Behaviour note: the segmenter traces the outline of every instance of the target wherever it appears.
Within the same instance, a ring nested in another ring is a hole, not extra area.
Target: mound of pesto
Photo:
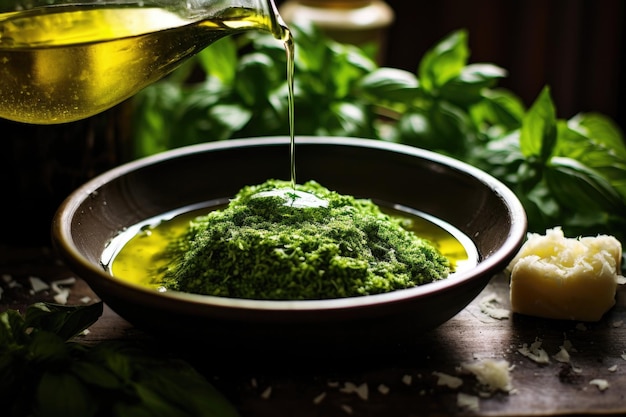
[[[296,187],[296,191],[311,194],[327,202],[326,206],[299,208],[297,194],[286,193],[289,198],[273,194],[272,190],[290,188],[289,182],[270,180],[262,184],[243,188],[225,209],[211,212],[192,221],[185,235],[171,244],[165,252],[171,260],[162,285],[169,289],[202,294],[238,298],[283,300],[322,299],[369,295],[407,288],[445,278],[450,271],[450,263],[433,245],[402,227],[402,220],[386,215],[373,202],[333,192],[312,181]]]

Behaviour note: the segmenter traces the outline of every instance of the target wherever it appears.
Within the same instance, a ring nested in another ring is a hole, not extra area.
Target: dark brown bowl
[[[522,244],[526,230],[526,215],[518,199],[507,187],[486,173],[459,161],[412,147],[374,140],[325,137],[297,137],[296,148],[297,183],[313,179],[330,189],[346,194],[403,205],[433,215],[458,228],[473,240],[481,256],[476,267],[437,282],[384,294],[340,299],[300,301],[267,301],[224,298],[172,292],[163,293],[126,282],[109,275],[100,263],[106,245],[125,228],[157,215],[196,203],[232,196],[243,186],[260,183],[270,178],[289,179],[289,139],[281,137],[244,139],[210,143],[170,151],[123,165],[94,178],[71,194],[60,207],[53,221],[53,241],[57,250],[71,269],[86,281],[112,309],[132,323],[156,335],[206,341],[216,350],[247,346],[269,351],[324,351],[351,350],[358,346],[380,347],[407,343],[450,319],[474,299],[494,275],[503,270]]]

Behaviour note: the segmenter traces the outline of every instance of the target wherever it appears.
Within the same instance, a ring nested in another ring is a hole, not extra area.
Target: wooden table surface
[[[373,416],[397,417],[426,416],[522,416],[586,414],[626,415],[626,288],[620,287],[616,299],[616,306],[598,323],[562,322],[515,315],[499,320],[483,312],[484,299],[495,296],[499,299],[499,307],[509,309],[507,278],[502,274],[495,277],[479,297],[451,320],[427,334],[416,335],[414,345],[398,347],[398,352],[371,352],[370,359],[357,363],[294,363],[289,366],[274,366],[260,357],[255,365],[242,366],[235,358],[214,358],[197,355],[185,356],[184,341],[176,341],[177,353],[193,364],[231,401],[244,417]],[[0,245],[0,310],[21,309],[34,301],[52,301],[55,293],[50,289],[33,292],[31,284],[33,277],[49,283],[62,280],[70,290],[67,304],[89,303],[98,300],[87,284],[66,268],[48,247],[12,247]],[[459,364],[486,359],[507,360],[511,365],[513,391],[509,393],[498,392],[488,396],[479,396],[480,390],[474,375],[458,373]],[[104,313],[83,339],[88,344],[110,339],[153,340],[150,335],[144,334],[106,307]],[[539,339],[550,358],[549,364],[539,364],[518,351],[524,344],[529,345]],[[478,398],[479,410],[472,410],[456,404],[460,392]],[[441,385],[435,371],[461,378],[464,384],[457,388]],[[566,341],[571,344],[569,362],[560,362],[554,358]],[[589,382],[600,379],[609,383],[604,390]],[[249,354],[254,356],[254,347],[250,346]]]

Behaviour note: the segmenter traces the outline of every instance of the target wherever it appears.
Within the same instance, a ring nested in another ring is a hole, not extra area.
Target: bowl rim
[[[473,177],[493,191],[504,203],[510,213],[511,226],[504,244],[479,262],[474,268],[456,273],[445,279],[410,288],[366,296],[315,300],[264,300],[231,298],[172,291],[162,292],[112,276],[84,256],[75,244],[71,229],[72,218],[84,201],[106,183],[133,171],[171,159],[185,157],[192,154],[217,151],[231,148],[286,145],[291,144],[288,136],[268,136],[236,139],[192,145],[166,151],[122,164],[98,175],[80,186],[67,196],[55,213],[51,230],[53,246],[65,261],[81,270],[90,271],[84,279],[90,284],[120,287],[138,296],[153,298],[191,308],[204,306],[216,308],[256,311],[327,311],[368,308],[383,304],[388,305],[412,301],[473,280],[487,273],[491,269],[503,270],[519,249],[526,235],[527,219],[523,206],[515,194],[503,183],[491,175],[469,164],[451,157],[420,148],[381,140],[338,136],[298,136],[295,141],[295,150],[300,145],[326,145],[360,147],[395,152],[428,160]],[[98,283],[94,283],[93,275],[100,277]]]

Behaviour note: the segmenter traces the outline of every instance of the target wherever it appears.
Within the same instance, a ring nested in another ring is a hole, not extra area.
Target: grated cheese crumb
[[[595,385],[601,391],[603,391],[609,388],[610,385],[608,381],[604,379],[594,379],[589,382],[590,385]]]
[[[511,367],[508,361],[504,360],[485,359],[484,360],[472,363],[466,363],[461,365],[462,369],[475,375],[479,383],[489,392],[501,391],[505,392],[509,392],[513,389],[510,372]]]
[[[313,399],[313,403],[317,405],[318,404],[319,404],[323,401],[327,394],[326,392],[323,392],[321,393]]]
[[[542,342],[538,337],[529,347],[525,342],[523,345],[518,351],[522,355],[540,364],[546,364],[550,363],[549,357],[546,351],[542,347],[541,349]]]
[[[369,391],[367,383],[363,383],[358,386],[351,382],[346,382],[340,390],[340,392],[349,394],[353,393],[360,397],[361,399],[366,400],[368,399]]]
[[[70,293],[69,289],[65,288],[61,288],[53,297],[56,303],[61,304],[67,304],[67,301],[69,297]]]
[[[480,311],[492,318],[499,320],[506,319],[510,318],[510,311],[499,306],[501,302],[500,298],[494,293],[490,293],[481,299],[479,303]]]
[[[617,370],[617,365],[614,365],[608,368],[609,373],[610,372],[616,372]]]
[[[622,359],[626,360],[626,353],[622,353],[621,356]]]
[[[353,410],[351,406],[344,404],[342,406],[341,404],[341,409],[346,413],[350,415],[353,414]]]
[[[273,387],[269,386],[261,393],[261,398],[265,399],[269,399],[272,393],[272,388]]]
[[[402,382],[406,385],[411,385],[412,381],[412,376],[407,374],[405,374],[402,378]]]
[[[459,387],[463,384],[463,379],[441,372],[434,371],[433,375],[437,376],[437,385],[442,386],[446,386],[450,388],[455,389]]]
[[[478,412],[480,408],[479,403],[479,397],[463,393],[457,393],[457,407],[468,410],[474,412]]]
[[[557,354],[553,355],[553,358],[557,361],[563,363],[569,363],[570,361],[570,355],[568,351],[562,346],[561,346],[559,351]]]
[[[30,275],[28,279],[32,289],[35,293],[49,289],[50,287],[46,282],[41,279],[37,277],[31,276]]]
[[[76,279],[72,277],[66,279],[53,281],[51,284],[52,290],[57,293],[63,292],[62,291],[64,286],[68,286],[73,285],[76,283]]]
[[[379,384],[377,388],[378,392],[384,395],[386,395],[390,392],[390,388],[387,386],[383,384]]]

